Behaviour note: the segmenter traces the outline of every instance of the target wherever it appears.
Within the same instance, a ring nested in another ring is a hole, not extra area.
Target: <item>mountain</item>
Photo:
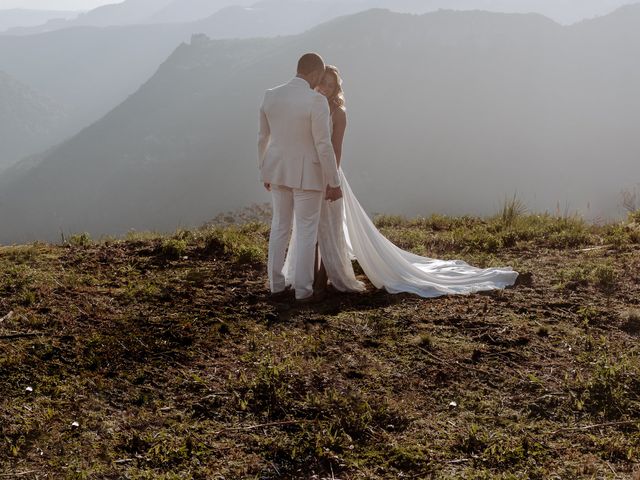
[[[68,114],[63,106],[40,94],[0,70],[0,143],[2,147],[0,158],[0,171],[26,155],[36,153],[49,146],[52,139],[57,138],[63,133],[68,118]]]
[[[49,20],[45,23],[28,27],[19,27],[11,29],[7,33],[14,35],[29,35],[76,27],[106,27],[176,23],[187,23],[203,19],[212,15],[225,7],[242,5],[246,6],[252,4],[256,0],[126,0],[119,3],[109,4],[96,8],[73,18]]]
[[[157,70],[159,64],[182,42],[187,41],[193,33],[204,33],[214,38],[244,38],[258,36],[273,36],[299,33],[323,21],[349,11],[335,2],[302,2],[289,0],[262,2],[249,9],[237,6],[225,8],[203,20],[187,23],[106,27],[75,27],[34,35],[0,35],[0,68],[45,95],[68,107],[69,116],[67,132],[76,132],[100,118],[130,95]],[[125,12],[133,17],[135,12],[148,14],[153,3],[129,0],[138,9],[117,10],[118,5],[124,9],[124,3],[103,8],[114,17],[123,18]],[[5,148],[0,144],[0,156],[6,156]],[[86,15],[96,15],[100,12],[93,11]],[[107,19],[106,13],[99,18]]]
[[[232,6],[222,9],[214,15],[194,23],[194,31],[205,33],[214,38],[239,38],[272,37],[278,35],[291,35],[300,33],[327,21],[344,15],[356,13],[366,9],[367,2],[333,1],[267,0],[253,4],[251,7]]]
[[[118,3],[110,4],[98,7],[80,16],[74,21],[72,26],[118,26],[144,23],[147,18],[160,10],[170,2],[170,0],[128,0]]]
[[[254,0],[174,0],[156,13],[149,17],[146,21],[150,23],[163,23],[186,22],[191,22],[204,19],[216,13],[226,7],[233,6],[248,6],[254,3]]]
[[[0,233],[0,242],[59,237],[59,232],[121,233],[131,229],[168,229],[201,223],[218,213],[268,199],[258,182],[255,154],[257,110],[264,89],[287,80],[292,74],[299,54],[316,49],[343,71],[349,118],[343,165],[355,193],[368,211],[413,214],[487,214],[495,212],[503,198],[516,192],[531,210],[577,209],[590,216],[615,214],[620,190],[640,178],[640,139],[636,131],[640,101],[637,94],[640,66],[632,60],[640,55],[640,7],[630,7],[606,17],[565,28],[539,15],[526,15],[444,11],[418,16],[374,10],[334,20],[298,36],[258,40],[208,40],[200,35],[177,49],[146,84],[105,117],[55,149],[0,191],[0,224],[14,226]]]
[[[18,28],[8,32],[12,34],[28,34],[43,33],[66,28],[88,26],[100,27],[109,26],[120,26],[146,23],[146,19],[148,18],[169,4],[171,0],[127,0],[117,3],[109,4],[95,8],[74,18],[61,21],[57,20],[47,22],[41,25],[29,28]]]
[[[569,25],[587,19],[608,14],[624,5],[638,3],[638,0],[425,0],[377,0],[378,6],[391,9],[400,12],[413,12],[418,11],[427,12],[442,9],[448,9],[468,11],[477,10],[499,13],[536,13],[547,17],[560,24]]]
[[[586,19],[607,14],[624,5],[636,3],[640,0],[432,0],[262,0],[256,3],[255,0],[126,0],[121,2],[102,6],[74,18],[50,20],[42,25],[10,29],[11,34],[33,34],[80,26],[119,26],[139,24],[180,23],[201,20],[228,6],[236,6],[258,8],[280,9],[282,4],[295,3],[301,8],[315,8],[313,4],[322,3],[328,6],[326,14],[327,18],[334,18],[340,14],[353,13],[373,8],[384,8],[399,12],[420,14],[445,9],[469,11],[476,10],[505,13],[537,13],[548,17],[561,24],[571,24]],[[279,17],[278,22],[286,21],[287,17]],[[337,14],[331,15],[334,10]]]
[[[54,19],[68,20],[77,16],[79,12],[71,11],[43,10],[15,9],[9,9],[5,10],[0,10],[0,32],[13,28],[20,27],[33,27],[47,22]]]
[[[159,65],[175,48],[179,43],[189,38],[189,30],[178,26],[151,26],[142,26],[98,28],[94,27],[81,27],[28,36],[0,36],[0,67],[9,74],[69,108],[72,126],[75,131],[98,119],[136,90],[142,83],[152,75]]]

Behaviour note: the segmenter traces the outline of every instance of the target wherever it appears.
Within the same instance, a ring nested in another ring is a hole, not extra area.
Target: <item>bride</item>
[[[342,146],[347,120],[341,75],[335,66],[327,66],[322,80],[316,90],[327,98],[331,115],[332,139],[344,197],[334,202],[323,201],[318,232],[318,248],[321,265],[316,277],[316,290],[323,291],[327,281],[337,290],[343,292],[357,292],[366,290],[364,284],[356,278],[350,259],[356,259],[371,283],[379,289],[383,288],[390,293],[410,292],[427,298],[450,294],[463,294],[503,288],[514,284],[518,274],[510,268],[476,268],[460,260],[447,261],[422,257],[403,250],[393,244],[378,231],[361,206],[350,188],[341,168]],[[295,235],[292,235],[284,268],[286,283],[290,285],[293,279],[296,252]]]

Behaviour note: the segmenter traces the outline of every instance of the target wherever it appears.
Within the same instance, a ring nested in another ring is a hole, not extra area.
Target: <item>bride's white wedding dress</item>
[[[343,198],[335,202],[323,201],[318,236],[319,252],[326,269],[329,281],[338,291],[364,291],[364,284],[356,279],[351,262],[352,258],[356,259],[372,284],[379,289],[383,288],[390,293],[410,292],[427,298],[450,294],[465,294],[502,288],[515,284],[518,273],[509,268],[476,268],[460,260],[447,261],[418,256],[397,247],[380,233],[358,202],[341,170],[339,170],[343,194]],[[287,284],[291,284],[293,277],[294,259],[296,254],[295,235],[292,235],[284,268]]]

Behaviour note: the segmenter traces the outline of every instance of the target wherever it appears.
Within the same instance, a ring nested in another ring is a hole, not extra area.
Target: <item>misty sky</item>
[[[0,0],[0,10],[17,8],[51,10],[66,10],[87,11],[102,5],[120,3],[125,0]],[[503,11],[514,9],[518,12],[518,7],[526,6],[527,11],[538,11],[534,6],[536,1],[526,0],[475,0],[478,9],[484,10]],[[554,9],[554,13],[545,12],[539,12],[547,15],[562,23],[571,23],[583,17],[581,13],[576,10],[576,6],[580,3],[573,0],[557,0],[557,5]],[[601,0],[594,3],[599,4],[597,15],[606,14],[624,4],[635,3],[640,0]],[[470,0],[466,6],[473,9],[474,0]],[[511,8],[503,7],[510,4]]]
[[[120,0],[0,0],[0,9],[10,9],[17,8],[32,9],[55,10],[89,10],[98,6],[107,4],[120,3]]]

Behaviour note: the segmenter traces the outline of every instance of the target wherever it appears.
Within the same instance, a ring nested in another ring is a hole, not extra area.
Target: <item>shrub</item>
[[[633,392],[633,383],[639,372],[637,366],[633,364],[630,358],[624,357],[620,359],[604,358],[598,359],[594,369],[588,378],[579,382],[577,387],[578,395],[576,402],[576,408],[609,419],[619,418],[627,413],[631,401],[638,401],[638,394]]]
[[[605,242],[611,244],[614,249],[620,249],[630,241],[629,234],[625,226],[620,224],[617,224],[610,227],[606,233]]]
[[[518,239],[518,235],[516,232],[510,231],[508,232],[504,232],[501,236],[501,241],[502,245],[506,248],[510,248],[516,246]]]
[[[81,247],[86,248],[92,244],[92,240],[90,234],[86,232],[78,234],[75,234],[70,237],[68,241],[68,244],[75,247]]]
[[[408,222],[405,216],[397,215],[387,215],[382,214],[374,216],[374,223],[377,228],[394,227],[398,227],[405,226]]]
[[[603,292],[611,294],[615,289],[617,281],[617,273],[614,267],[607,265],[600,265],[595,268],[593,272],[593,276],[595,283]]]
[[[205,232],[205,250],[209,252],[220,252],[233,258],[237,263],[244,264],[257,264],[265,261],[267,248],[268,228],[265,224],[255,223],[249,223],[242,226],[234,226],[222,228],[216,227],[209,229]]]
[[[503,225],[508,227],[513,226],[516,220],[526,213],[527,210],[523,202],[517,197],[517,193],[514,193],[512,198],[505,198],[501,211],[500,218]]]
[[[548,242],[551,247],[560,248],[575,248],[587,245],[591,242],[591,236],[585,231],[577,229],[569,229],[567,230],[562,230],[552,234],[549,238]]]
[[[166,257],[172,259],[178,259],[182,257],[186,252],[187,248],[187,244],[186,240],[172,238],[163,241],[161,247],[161,253]]]

